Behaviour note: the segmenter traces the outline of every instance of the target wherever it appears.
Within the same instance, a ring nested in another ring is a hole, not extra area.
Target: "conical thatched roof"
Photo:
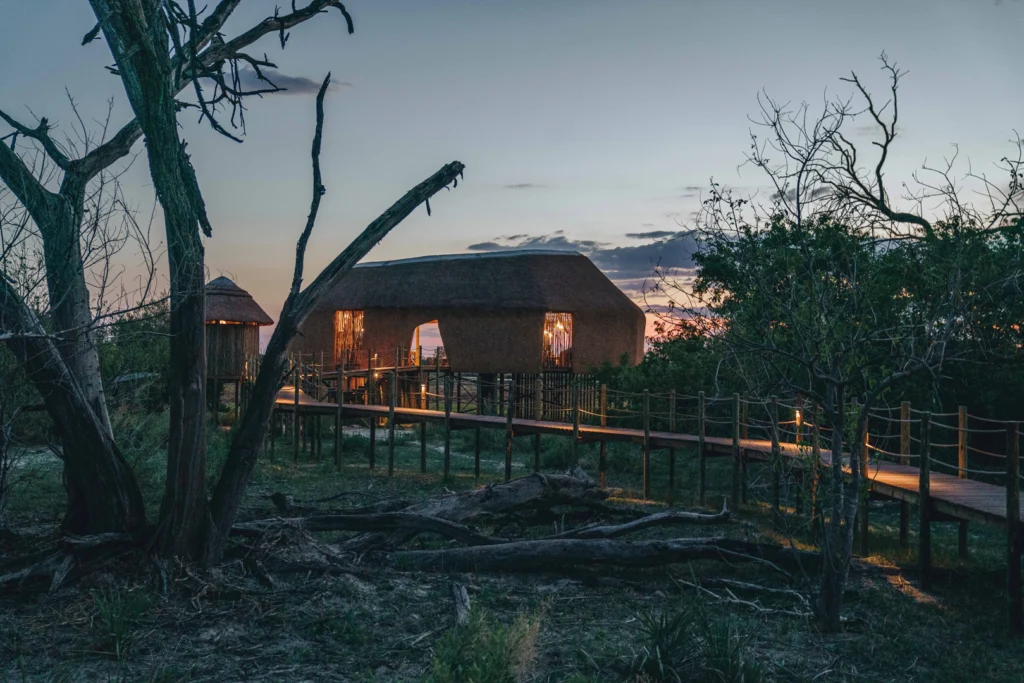
[[[343,277],[319,306],[320,310],[410,309],[454,309],[488,311],[516,309],[581,313],[586,311],[617,312],[643,319],[641,309],[584,255],[574,252],[547,250],[524,250],[481,254],[435,256],[357,265]]]
[[[254,323],[260,325],[270,325],[274,322],[268,315],[245,290],[239,287],[229,278],[221,276],[208,283],[205,288],[206,294],[206,322],[224,321],[239,323]]]

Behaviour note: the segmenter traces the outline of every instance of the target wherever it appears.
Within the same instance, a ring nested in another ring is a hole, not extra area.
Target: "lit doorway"
[[[436,364],[436,358],[440,357],[443,366],[446,358],[444,347],[437,320],[433,320],[415,327],[410,344],[410,358],[415,366],[421,363],[418,354],[422,353],[422,364]]]

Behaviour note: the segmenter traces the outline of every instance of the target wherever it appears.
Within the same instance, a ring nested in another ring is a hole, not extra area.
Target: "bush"
[[[466,624],[454,627],[443,636],[435,652],[427,682],[432,683],[517,683],[528,679],[536,657],[536,640],[539,628],[539,619],[520,616],[509,626],[503,625],[483,610],[474,607]]]
[[[663,681],[698,681],[706,683],[759,683],[767,678],[764,669],[751,657],[749,638],[737,632],[733,623],[727,620],[712,620],[701,610],[684,607],[674,613],[662,612],[656,615],[650,613],[638,615],[639,632],[636,637],[631,672],[638,680],[659,683]]]

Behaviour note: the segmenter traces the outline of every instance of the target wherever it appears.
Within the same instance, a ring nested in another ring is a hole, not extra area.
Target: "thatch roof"
[[[274,322],[246,291],[239,287],[231,280],[222,276],[208,282],[205,288],[206,294],[206,322],[225,321],[239,323],[254,323],[260,325],[270,325]]]
[[[319,309],[342,310],[391,309],[532,310],[573,312],[600,311],[626,313],[643,317],[642,311],[584,255],[576,252],[548,250],[523,250],[480,254],[434,256],[357,265],[339,282],[321,304]]]

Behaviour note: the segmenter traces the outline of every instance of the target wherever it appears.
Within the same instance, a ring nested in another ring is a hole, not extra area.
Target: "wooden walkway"
[[[1007,517],[1006,494],[1004,487],[933,472],[929,474],[929,498],[931,509],[941,517],[1004,527]],[[920,472],[918,468],[873,458],[866,474],[871,491],[875,495],[917,505],[920,501]],[[606,427],[580,424],[579,437],[582,442],[619,441],[644,445],[646,433],[641,429]],[[513,418],[512,425],[516,436],[541,434],[571,437],[575,428],[571,423]],[[452,429],[467,429],[479,427],[503,429],[507,426],[507,417],[451,412],[449,418]],[[649,445],[650,449],[667,449],[699,445],[698,435],[657,431],[649,431]],[[445,411],[397,407],[393,410],[397,422],[445,422]],[[770,440],[740,439],[739,446],[747,460],[769,460],[773,449]],[[390,410],[389,406],[346,404],[343,409],[345,418],[387,418]],[[299,414],[336,416],[338,404],[315,401],[300,391]],[[732,453],[733,443],[731,438],[705,436],[704,441],[707,452],[728,455]],[[276,409],[286,412],[294,411],[294,392],[291,386],[280,391]],[[779,443],[782,455],[792,459],[808,456],[809,447],[788,443]],[[831,459],[828,451],[822,450],[821,457],[823,464],[828,465]],[[1024,517],[1024,505],[1019,505],[1020,512]]]
[[[571,423],[448,411],[398,407],[392,390],[391,405],[344,404],[340,413],[338,404],[316,401],[300,390],[297,403],[293,387],[285,387],[278,395],[276,411],[291,414],[296,428],[302,416],[330,416],[340,428],[339,418],[379,418],[370,420],[370,461],[373,468],[377,419],[388,418],[389,431],[399,422],[420,424],[420,470],[426,472],[426,423],[435,421],[445,424],[445,475],[449,470],[450,437],[453,430],[486,428],[505,429],[510,437],[506,447],[505,479],[511,478],[511,437],[534,435],[535,471],[541,463],[540,434],[575,437],[573,443],[601,442],[603,463],[605,442],[614,441],[638,444],[642,448],[644,497],[649,498],[649,456],[653,449],[670,449],[668,495],[671,504],[675,489],[675,448],[697,446],[699,463],[698,490],[702,502],[705,489],[705,458],[715,454],[733,457],[732,502],[735,510],[745,498],[745,462],[750,460],[771,461],[774,448],[795,467],[801,477],[813,460],[809,445],[741,438],[737,421],[732,437],[699,436],[695,434],[588,425]],[[866,480],[871,495],[900,501],[900,543],[908,544],[911,503],[919,509],[917,533],[919,582],[924,591],[931,587],[931,526],[933,522],[958,522],[960,558],[967,558],[967,523],[973,522],[1005,529],[1009,628],[1014,633],[1024,632],[1024,582],[1021,575],[1022,547],[1020,520],[1024,513],[1020,498],[1019,440],[1016,423],[1009,423],[1006,477],[1009,486],[1000,486],[948,474],[932,473],[930,464],[923,468],[875,458],[866,465]],[[861,556],[868,555],[869,506],[861,505],[858,515],[859,549]],[[394,440],[389,438],[388,475],[394,472]],[[773,506],[779,503],[779,484],[777,476],[773,478]],[[932,463],[930,456],[900,455],[901,459],[916,458],[918,463]],[[831,453],[822,448],[819,459],[825,467],[831,463]],[[475,473],[480,474],[480,439],[476,443]],[[298,457],[297,430],[292,445]]]

